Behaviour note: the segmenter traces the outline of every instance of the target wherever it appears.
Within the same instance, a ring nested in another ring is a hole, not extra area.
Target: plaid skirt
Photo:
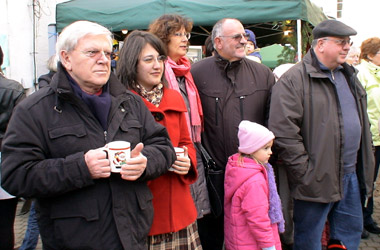
[[[202,250],[202,248],[199,236],[196,221],[185,228],[177,232],[171,233],[167,233],[158,235],[148,236],[148,249],[151,250]]]

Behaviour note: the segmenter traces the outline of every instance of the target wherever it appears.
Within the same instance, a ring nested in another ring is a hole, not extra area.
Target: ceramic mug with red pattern
[[[107,154],[107,158],[110,160],[111,172],[120,172],[122,167],[122,165],[126,164],[126,160],[130,158],[130,143],[125,141],[115,141],[108,143],[103,149]]]

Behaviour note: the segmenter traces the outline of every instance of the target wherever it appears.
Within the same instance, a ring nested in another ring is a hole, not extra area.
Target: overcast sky
[[[354,41],[354,46],[360,47],[361,42],[366,39],[372,37],[380,37],[379,17],[380,13],[380,0],[343,0],[343,10],[341,21],[358,31],[358,35],[350,38]],[[325,14],[336,17],[336,12],[337,0],[310,0],[323,8]]]

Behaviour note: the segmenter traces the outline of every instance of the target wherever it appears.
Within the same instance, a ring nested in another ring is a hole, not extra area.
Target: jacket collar
[[[327,78],[326,74],[323,71],[320,65],[321,65],[313,49],[311,48],[304,58],[304,63],[306,70],[306,71],[311,77],[320,78]],[[343,73],[348,77],[352,77],[355,73],[356,72],[353,66],[348,65],[347,63],[340,64],[342,68],[343,66]]]
[[[164,91],[162,99],[160,103],[159,107],[157,107],[139,95],[136,91],[132,90],[130,91],[133,93],[141,97],[144,102],[151,112],[164,112],[169,110],[179,112],[187,112],[186,106],[183,102],[182,96],[176,91],[175,90],[164,87],[163,90]]]
[[[68,74],[66,70],[60,62],[59,61],[57,69],[57,73],[54,76],[50,84],[51,87],[57,94],[65,96],[66,95],[74,94],[73,90],[71,86],[67,75],[65,74]],[[120,82],[115,75],[111,72],[110,78],[107,82],[109,85],[109,91],[112,96],[117,96],[122,94],[126,92],[125,88]]]
[[[227,60],[220,55],[219,55],[217,51],[215,51],[215,55],[214,55],[217,65],[225,70],[228,69],[232,69],[238,67],[242,62],[245,58],[243,58],[243,59],[231,62]]]
[[[307,74],[312,78],[328,78],[328,76],[323,72],[321,68],[318,60],[313,50],[314,49],[310,49],[308,53],[305,56],[303,60]],[[357,70],[352,66],[344,62],[341,66],[343,67],[342,71],[346,78],[351,90],[355,92],[360,96],[364,96],[365,95],[365,91],[356,76],[357,74]]]

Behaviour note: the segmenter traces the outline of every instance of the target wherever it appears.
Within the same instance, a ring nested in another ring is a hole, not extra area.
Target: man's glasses
[[[191,33],[184,32],[186,33],[184,33],[177,32],[173,34],[174,36],[181,37],[185,37],[189,40],[191,36]]]
[[[166,56],[164,55],[160,55],[156,57],[150,56],[148,56],[142,59],[143,62],[147,64],[151,64],[155,62],[156,60],[158,63],[162,63],[166,60]]]
[[[97,59],[103,55],[108,59],[111,60],[112,54],[112,52],[103,51],[97,50],[89,50],[87,51],[81,51],[82,53],[88,57],[92,58]]]
[[[249,38],[249,34],[247,33],[239,33],[241,34],[237,34],[230,36],[218,36],[221,37],[227,37],[231,38],[236,41],[238,42],[241,41],[242,37],[243,38],[247,40]]]
[[[348,40],[344,39],[337,39],[327,38],[323,38],[323,40],[327,40],[335,42],[337,45],[341,45],[343,47],[347,44],[349,44],[351,47],[353,44],[353,43],[349,38]]]

